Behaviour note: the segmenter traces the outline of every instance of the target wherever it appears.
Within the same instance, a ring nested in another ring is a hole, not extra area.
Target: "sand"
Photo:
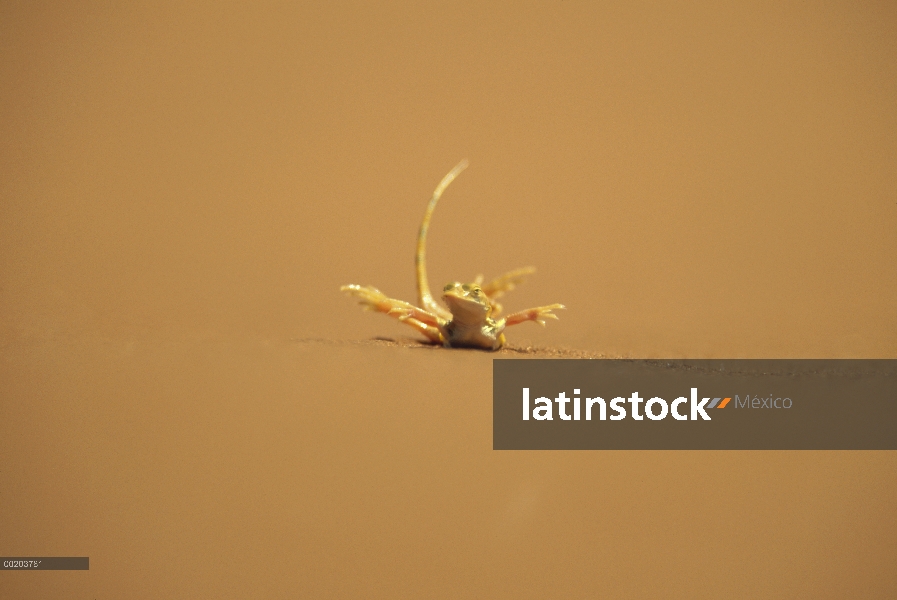
[[[89,572],[0,572],[1,598],[216,597],[402,598],[765,597],[797,598],[896,597],[897,459],[893,452],[497,452],[492,449],[491,374],[495,358],[897,358],[897,200],[897,12],[884,4],[717,9],[716,4],[615,9],[563,2],[538,5],[275,7],[3,6],[0,12],[0,379],[0,556],[90,556]],[[371,284],[398,298],[414,300],[413,247],[425,203],[439,179],[464,156],[472,163],[442,198],[430,228],[430,279],[434,286],[533,264],[539,271],[502,301],[510,311],[559,301],[569,307],[545,328],[527,323],[508,331],[509,346],[498,353],[433,348],[391,318],[363,312],[337,289],[347,283]]]

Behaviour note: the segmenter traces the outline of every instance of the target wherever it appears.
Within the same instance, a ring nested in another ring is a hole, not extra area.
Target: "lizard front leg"
[[[544,326],[546,318],[558,319],[557,315],[554,314],[550,311],[565,308],[563,304],[553,304],[549,305],[533,308],[517,312],[507,316],[504,320],[505,326],[515,325],[527,321],[534,321]]]
[[[440,317],[406,302],[388,297],[376,288],[372,286],[363,286],[353,284],[343,286],[339,289],[359,299],[361,304],[365,309],[384,313],[395,318],[419,331],[431,340],[438,343],[443,343],[443,337],[438,328],[445,323]]]

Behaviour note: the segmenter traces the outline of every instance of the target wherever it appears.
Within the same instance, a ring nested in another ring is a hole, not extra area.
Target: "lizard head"
[[[491,314],[492,308],[490,301],[479,285],[473,283],[469,284],[462,284],[457,281],[444,286],[442,297],[456,321],[468,323],[485,321]]]

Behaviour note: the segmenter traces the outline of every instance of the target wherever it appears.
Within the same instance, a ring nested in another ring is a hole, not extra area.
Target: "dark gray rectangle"
[[[781,450],[788,449],[829,450],[897,450],[897,360],[844,359],[840,360],[562,360],[494,359],[493,364],[493,449],[634,449]]]
[[[0,569],[7,570],[89,570],[89,557],[0,557]]]

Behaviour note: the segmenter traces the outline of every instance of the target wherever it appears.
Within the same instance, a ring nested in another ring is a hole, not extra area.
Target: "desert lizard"
[[[468,160],[463,160],[442,179],[429,202],[419,231],[415,258],[418,294],[418,306],[399,300],[390,298],[374,287],[353,284],[342,286],[340,290],[358,298],[365,309],[385,313],[418,330],[429,339],[446,347],[470,347],[491,350],[499,350],[505,343],[504,331],[506,327],[528,321],[535,321],[545,326],[545,318],[558,319],[551,311],[566,308],[559,303],[523,310],[499,319],[502,308],[497,299],[520,283],[524,277],[536,271],[532,266],[514,270],[485,284],[482,275],[478,275],[473,283],[452,282],[444,287],[442,298],[449,310],[436,303],[429,289],[426,270],[426,239],[430,221],[438,200],[455,177],[469,165]]]

